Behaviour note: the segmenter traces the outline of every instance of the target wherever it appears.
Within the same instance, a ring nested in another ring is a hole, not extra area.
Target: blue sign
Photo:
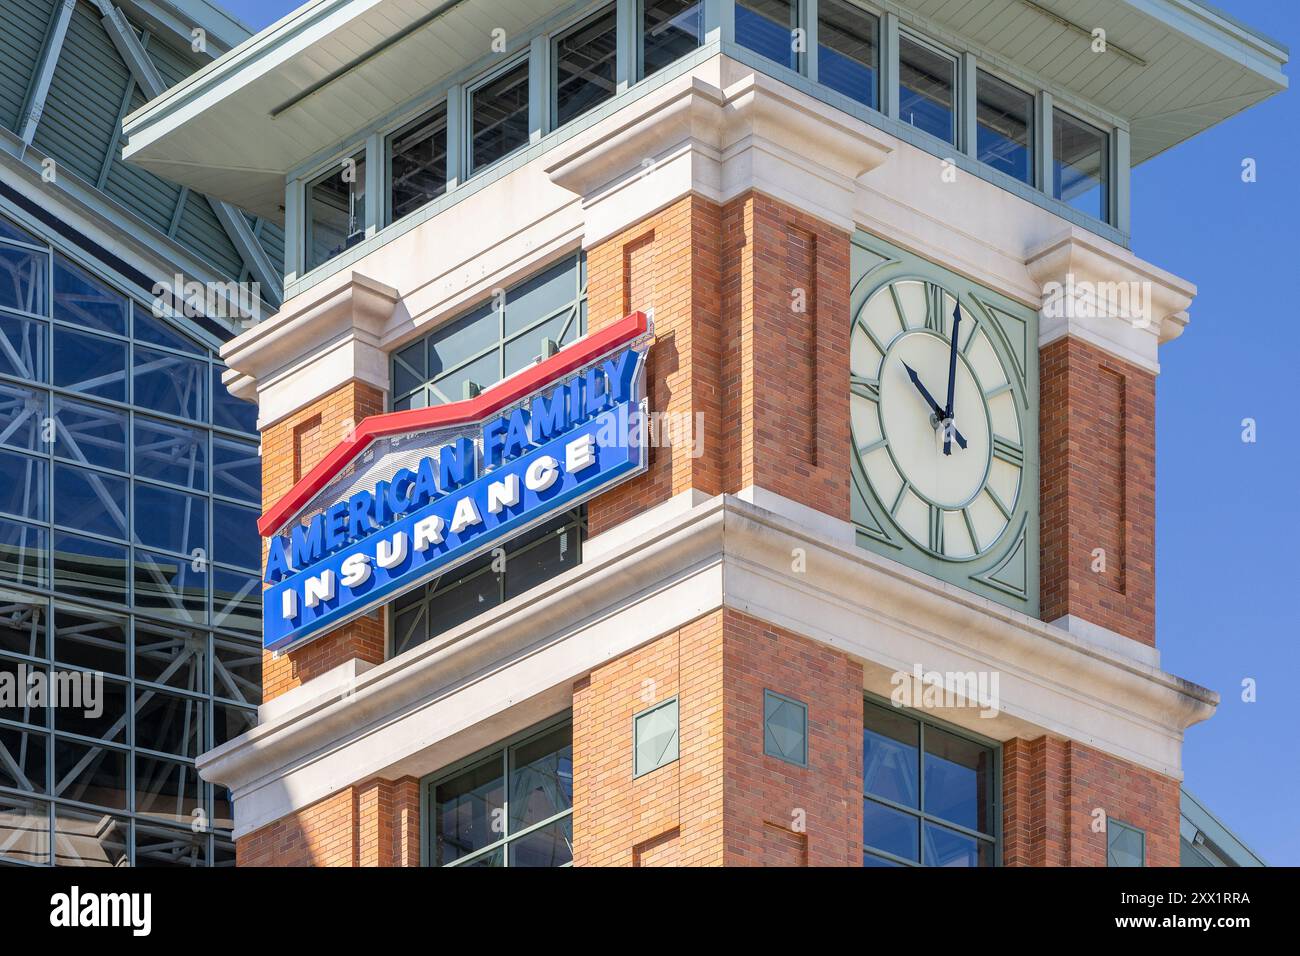
[[[642,378],[641,352],[629,348],[600,364],[555,385],[509,412],[483,423],[478,442],[464,436],[427,454],[415,468],[401,468],[390,477],[270,539],[263,597],[264,648],[274,651],[294,646],[472,558],[556,514],[645,469],[646,453],[639,388]]]

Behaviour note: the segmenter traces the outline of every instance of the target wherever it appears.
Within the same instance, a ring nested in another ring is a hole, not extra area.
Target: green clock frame
[[[867,478],[856,447],[851,449],[852,494],[851,513],[859,546],[1036,618],[1039,614],[1039,572],[1038,319],[1036,311],[861,230],[851,240],[850,334],[869,298],[883,286],[902,280],[920,280],[945,290],[961,304],[964,321],[974,321],[988,332],[987,338],[1010,377],[1020,423],[1023,457],[1021,490],[1005,530],[990,549],[974,557],[951,558],[913,541],[890,517],[890,504],[880,501]]]

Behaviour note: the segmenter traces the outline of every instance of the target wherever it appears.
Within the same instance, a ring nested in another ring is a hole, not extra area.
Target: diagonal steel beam
[[[266,251],[257,240],[244,214],[233,205],[208,197],[208,202],[245,264],[262,288],[270,293],[274,306],[283,300],[283,289],[279,275]],[[101,21],[116,48],[144,93],[152,100],[165,93],[167,87],[122,10],[109,0],[92,0],[103,15]]]
[[[32,143],[41,117],[68,28],[76,0],[64,0],[53,14],[49,30],[45,39],[40,58],[23,111],[23,124],[20,134],[24,149]]]

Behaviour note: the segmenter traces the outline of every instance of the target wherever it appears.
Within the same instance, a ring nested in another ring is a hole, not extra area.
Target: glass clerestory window
[[[737,43],[769,59],[792,69],[798,69],[799,61],[795,30],[798,26],[798,3],[794,0],[735,0],[735,38]]]
[[[396,221],[434,200],[446,191],[448,183],[447,105],[443,104],[391,135],[388,140],[389,222]]]
[[[366,162],[364,151],[339,162],[336,166],[307,185],[307,223],[306,268],[310,270],[333,258],[364,239],[366,227],[365,197]]]
[[[640,76],[646,77],[691,53],[703,43],[703,3],[698,0],[642,0],[641,17]]]
[[[948,143],[956,143],[955,98],[957,63],[955,58],[905,34],[899,36],[899,119]]]
[[[556,126],[564,125],[613,97],[616,91],[617,14],[615,6],[611,6],[562,34],[554,40],[553,55],[554,114]]]
[[[979,69],[976,86],[977,160],[1031,186],[1034,181],[1033,121],[1035,106],[1035,96]]]
[[[996,791],[996,748],[922,720],[909,711],[864,700],[863,761],[863,816],[864,866],[995,866],[998,807]]]
[[[464,762],[426,784],[428,814],[433,818],[424,822],[424,832],[428,833],[427,858],[431,866],[556,867],[572,864],[572,822],[573,782],[571,721],[567,719],[529,732]]]
[[[818,8],[818,50],[817,71],[819,83],[872,108],[879,107],[879,19],[845,0],[820,0]]]
[[[485,80],[469,91],[470,159],[469,172],[475,173],[527,145],[530,139],[529,108],[529,61],[525,58]]]
[[[1058,109],[1053,111],[1053,173],[1052,194],[1075,209],[1099,220],[1109,221],[1109,137],[1107,133]]]

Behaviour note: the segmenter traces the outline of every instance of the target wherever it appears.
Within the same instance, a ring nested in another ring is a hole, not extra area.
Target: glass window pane
[[[219,365],[212,366],[213,425],[242,432],[256,436],[258,432],[257,425],[257,407],[254,403],[237,398],[230,393],[221,380],[224,367]]]
[[[54,611],[54,657],[59,662],[122,675],[127,675],[127,619],[109,615],[102,611],[76,609],[59,605]]]
[[[818,82],[872,108],[878,107],[879,19],[845,0],[820,0],[818,18]]]
[[[559,867],[572,863],[572,817],[565,817],[509,843],[510,867]]]
[[[207,553],[207,499],[177,491],[143,484],[136,484],[134,493],[135,513],[146,518],[136,523],[135,534],[138,542],[149,547],[165,549],[192,557],[197,548],[200,552],[198,557],[203,558]]]
[[[571,523],[572,519],[566,517],[560,527],[547,527],[529,536],[529,540],[537,541],[525,548],[512,549],[507,558],[505,576],[505,597],[509,599],[524,592],[564,571],[578,564],[577,529]]]
[[[470,358],[497,344],[500,337],[500,317],[490,304],[485,304],[431,334],[428,340],[429,360],[429,378],[436,378]]]
[[[423,339],[395,353],[393,357],[393,389],[396,394],[403,395],[407,394],[423,385],[427,378],[427,370],[425,361],[426,343]]]
[[[954,59],[904,35],[899,36],[900,85],[899,96],[900,120],[950,143],[955,143],[954,98],[956,63]]]
[[[473,385],[482,390],[499,381],[501,377],[500,365],[501,361],[500,354],[495,350],[434,381],[431,386],[431,391],[437,403],[448,403],[462,400],[470,396],[469,386]]]
[[[611,6],[604,12],[584,22],[556,39],[554,51],[556,125],[561,126],[611,98],[615,94],[616,10]]]
[[[993,750],[936,728],[927,727],[925,734],[925,812],[973,830],[991,834],[993,830],[992,807]]]
[[[207,432],[179,424],[149,419],[137,414],[134,425],[134,472],[136,476],[155,479],[203,491],[207,485]]]
[[[1108,221],[1109,201],[1109,138],[1106,133],[1059,110],[1053,110],[1053,195],[1079,211],[1103,221]]]
[[[566,308],[571,308],[579,296],[577,258],[569,258],[509,289],[505,296],[504,335],[510,337],[527,328],[535,325],[545,317]]]
[[[0,215],[0,238],[37,245],[45,244],[36,237],[5,216]]]
[[[54,866],[101,867],[118,867],[128,865],[128,821],[124,818],[55,806]],[[111,786],[110,793],[125,798],[125,755],[113,754],[103,757],[103,766],[96,771],[86,767],[70,788],[88,796],[73,798],[95,803],[101,802],[95,796],[102,786]],[[122,772],[119,784],[114,775],[118,772],[120,763]],[[84,788],[80,782],[87,777],[93,778]],[[125,808],[123,799],[110,805]]]
[[[45,657],[48,652],[45,623],[47,616],[46,605],[44,599],[5,589],[0,589],[0,650],[35,657]]]
[[[255,504],[261,501],[261,464],[257,445],[214,434],[212,438],[213,453],[212,476],[214,493],[248,501]]]
[[[569,725],[565,724],[512,748],[509,799],[510,820],[508,833],[514,833],[571,808],[573,799],[572,732]]]
[[[504,836],[504,788],[502,756],[499,752],[434,787],[433,810],[435,827],[434,844],[434,865],[445,865],[499,840]]]
[[[37,794],[48,793],[47,773],[49,740],[48,735],[28,730],[0,726],[0,786]],[[3,829],[3,804],[0,804],[0,844],[4,843],[9,835]]]
[[[1034,96],[981,70],[977,74],[977,159],[1025,183],[1032,184],[1034,178],[1033,135]]]
[[[96,330],[125,335],[127,330],[128,300],[57,252],[54,257],[54,318],[71,322]]]
[[[863,867],[884,868],[900,868],[905,865],[870,853],[864,853],[863,862]]]
[[[48,585],[47,551],[48,543],[47,533],[44,529],[9,520],[0,519],[0,575],[6,582],[40,588]]]
[[[22,693],[11,697],[7,694],[0,698],[0,720],[45,727],[49,726],[50,718],[47,702],[37,697]],[[49,667],[0,655],[0,674],[5,684],[19,689],[30,686],[29,681],[38,679],[48,687]]]
[[[735,7],[735,41],[767,58],[791,68],[798,67],[793,32],[797,24],[797,4],[792,0],[737,0]]]
[[[43,522],[48,521],[45,483],[46,471],[46,462],[26,454],[0,450],[0,511],[15,517]]]
[[[55,395],[53,402],[53,416],[57,426],[52,431],[55,456],[79,464],[87,464],[122,471],[127,470],[127,413],[121,410]]]
[[[250,574],[246,575],[220,568],[213,568],[213,626],[259,636],[261,632],[261,583],[258,575]]]
[[[219,746],[257,726],[257,710],[236,707],[218,702],[213,703],[213,747]]]
[[[181,626],[162,624],[137,619],[135,625],[135,675],[138,680],[167,685],[197,693],[207,692],[206,669],[208,638],[206,633]]]
[[[48,372],[46,339],[48,323],[7,313],[0,313],[0,374],[7,374],[32,382],[46,382]]]
[[[530,136],[529,123],[529,67],[526,59],[473,90],[470,95],[471,154],[471,173],[476,172],[527,144]]]
[[[865,846],[881,850],[911,861],[918,861],[919,819],[909,814],[885,806],[869,799],[864,799],[863,838]]]
[[[67,700],[59,700],[52,709],[55,730],[121,744],[127,744],[127,713],[128,687],[127,683],[106,679],[102,679],[102,692],[98,697],[94,697],[93,672],[56,669],[52,671],[52,681],[63,687],[69,696]]]
[[[127,347],[125,342],[79,332],[56,326],[53,330],[53,378],[54,384],[76,391],[118,401],[126,401],[126,373]]]
[[[1114,820],[1107,820],[1107,865],[1114,867],[1141,867],[1145,865],[1145,835],[1143,831]]]
[[[127,604],[127,555],[125,547],[65,533],[56,533],[53,541],[54,561],[54,588],[61,596],[89,598],[119,604]]]
[[[187,352],[199,356],[206,356],[207,350],[179,331],[163,319],[156,317],[149,311],[137,306],[134,311],[133,337],[139,341]]]
[[[54,501],[54,522],[72,529],[113,538],[126,539],[128,531],[127,510],[127,483],[126,479],[57,462],[54,467],[53,495]]]
[[[43,424],[48,414],[47,393],[11,383],[0,382],[0,445],[33,450],[45,450],[47,436],[43,430]]]
[[[203,624],[207,619],[207,563],[203,560],[168,556],[135,550],[135,607],[147,610],[154,615],[185,623]]]
[[[703,34],[703,4],[697,0],[642,0],[642,76],[648,76],[689,54],[700,46]]]
[[[306,247],[306,269],[313,269],[365,238],[365,155],[363,151],[343,162],[307,186],[308,220],[308,233]]]
[[[982,867],[994,865],[992,844],[926,821],[924,825],[924,861],[926,866],[943,867]]]
[[[23,863],[46,865],[50,862],[50,803],[25,797],[0,794],[0,859]]]
[[[256,510],[217,501],[213,501],[213,559],[218,562],[256,570],[261,567],[261,538],[256,526],[261,513]]]
[[[194,811],[203,809],[203,784],[195,767],[191,764],[140,754],[135,756],[135,785],[136,811],[163,821],[188,826],[196,819]]]
[[[41,315],[48,315],[48,303],[47,290],[49,263],[48,253],[0,243],[0,307],[8,308]]]
[[[194,758],[206,749],[205,741],[204,716],[208,705],[200,698],[179,696],[150,688],[136,688],[136,747]]]
[[[135,404],[165,413],[200,422],[206,421],[208,368],[206,362],[135,346],[134,354],[133,381]]]
[[[396,221],[442,195],[447,187],[447,143],[446,108],[444,104],[393,134],[389,142],[390,221]]]
[[[914,719],[871,704],[864,704],[863,760],[864,792],[884,798],[905,806],[919,808],[918,770],[919,766],[919,725]]]
[[[56,737],[54,748],[55,758],[55,795],[68,799],[118,809],[127,809],[129,801],[127,778],[128,755],[126,751]],[[79,843],[83,841],[72,837],[84,837],[93,845],[98,830],[91,822],[103,822],[103,817],[96,816],[86,819],[86,827],[77,827],[77,833],[69,835],[71,843]],[[83,864],[85,850],[72,853],[73,858],[62,862]],[[59,855],[62,859],[65,851],[61,846]]]
[[[260,641],[246,641],[214,634],[213,693],[217,696],[257,706],[262,702],[261,685],[262,646]]]
[[[205,832],[193,832],[187,823],[184,828],[152,826],[137,821],[135,829],[135,866],[140,867],[207,867],[210,862],[207,850],[207,836]]]

